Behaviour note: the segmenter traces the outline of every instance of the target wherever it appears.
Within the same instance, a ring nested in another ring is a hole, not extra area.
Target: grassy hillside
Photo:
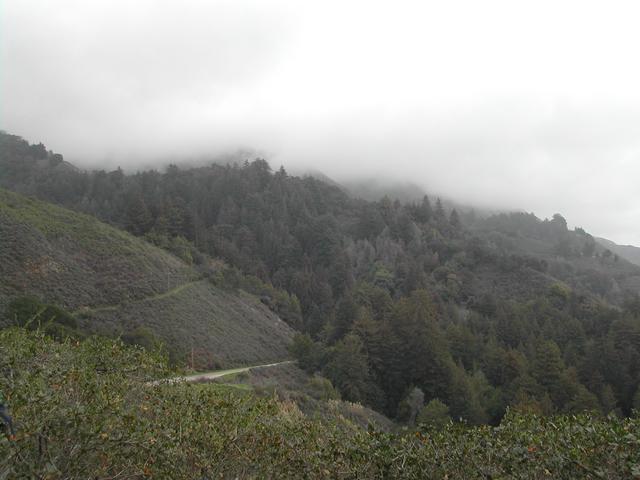
[[[200,369],[211,369],[225,366],[275,361],[288,357],[286,346],[292,332],[285,322],[259,302],[255,297],[241,291],[233,292],[213,287],[206,279],[188,284],[171,292],[147,299],[127,302],[117,307],[91,310],[82,313],[81,317],[90,324],[99,325],[98,331],[105,333],[116,331],[134,331],[141,326],[147,327],[160,336],[167,344],[176,346],[175,356],[184,361],[191,362],[192,346],[194,366]]]
[[[198,273],[185,263],[165,251],[99,221],[94,218],[0,189],[0,310],[4,310],[12,298],[28,294],[75,312],[86,329],[110,334],[130,332],[141,326],[147,327],[167,343],[177,358],[184,359],[193,349],[196,363],[204,368],[213,366],[276,360],[286,356],[286,345],[292,331],[254,297],[240,292],[225,291],[199,279]]]
[[[72,310],[87,306],[114,304],[129,300],[140,299],[166,291],[168,280],[174,284],[183,283],[195,278],[195,272],[177,258],[126,233],[102,223],[94,218],[0,189],[0,262],[2,266],[2,280],[0,284],[0,306],[6,303],[8,298],[28,292]]]

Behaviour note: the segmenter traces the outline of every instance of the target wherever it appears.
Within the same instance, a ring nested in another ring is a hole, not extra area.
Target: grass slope
[[[167,278],[175,284],[187,282],[195,277],[195,272],[177,258],[124,232],[104,224],[94,218],[0,189],[0,263],[2,271],[2,279],[0,283],[0,307],[8,298],[28,292],[71,310],[76,310],[84,306],[109,305],[162,293],[167,289]]]
[[[102,333],[113,331],[131,331],[141,326],[147,327],[157,334],[169,345],[175,346],[173,353],[179,361],[191,362],[191,354],[193,350],[194,367],[204,369],[217,368],[223,366],[263,363],[281,360],[287,356],[286,346],[291,336],[291,329],[279,317],[269,310],[254,297],[243,292],[232,292],[215,288],[206,280],[188,284],[186,288],[176,288],[171,295],[160,295],[146,299],[127,302],[116,307],[99,309],[82,314],[87,325],[98,325],[97,332]]]
[[[287,325],[252,296],[241,292],[226,291],[198,279],[197,272],[179,259],[163,250],[88,216],[0,189],[0,311],[4,309],[13,297],[28,294],[78,313],[85,328],[105,334],[124,333],[140,326],[147,327],[164,341],[178,358],[183,359],[193,350],[199,366],[203,368],[278,360],[286,357],[286,346],[292,333]]]

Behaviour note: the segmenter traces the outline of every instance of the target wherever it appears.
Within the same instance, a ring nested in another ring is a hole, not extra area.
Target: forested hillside
[[[638,298],[640,269],[601,246],[583,229],[569,230],[561,214],[543,221],[530,214],[506,214],[485,218],[444,208],[440,201],[426,196],[419,202],[403,203],[385,197],[375,202],[350,198],[343,190],[315,179],[289,176],[283,168],[273,173],[265,160],[259,159],[239,165],[218,165],[189,169],[169,166],[166,171],[146,171],[128,175],[121,170],[82,172],[65,163],[61,156],[14,136],[2,135],[0,142],[0,185],[90,214],[178,254],[187,262],[202,263],[208,257],[217,258],[267,286],[262,300],[300,332],[291,348],[303,368],[326,375],[346,399],[361,402],[404,422],[413,423],[420,415],[462,418],[472,423],[499,422],[509,405],[540,413],[591,411],[627,415],[640,401],[640,302]],[[281,302],[273,292],[286,291],[291,301]]]

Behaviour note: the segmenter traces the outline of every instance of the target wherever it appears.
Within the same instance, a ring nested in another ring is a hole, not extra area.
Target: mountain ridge
[[[153,170],[127,175],[123,171],[63,172],[37,167],[30,144],[12,137],[4,140],[11,147],[0,150],[0,184],[92,215],[162,247],[206,272],[212,257],[230,268],[210,271],[213,284],[240,287],[260,295],[260,303],[277,313],[297,330],[291,350],[303,370],[326,377],[345,400],[363,404],[400,421],[411,423],[419,409],[430,405],[451,418],[462,418],[471,423],[498,423],[509,407],[530,409],[543,414],[592,410],[629,416],[640,400],[637,366],[640,353],[640,268],[601,246],[583,228],[570,230],[561,214],[542,220],[531,214],[516,212],[481,217],[428,197],[404,203],[385,196],[376,202],[353,198],[341,189],[313,178],[289,176],[283,168],[274,172],[264,158],[233,165],[181,169],[174,165],[161,172]],[[151,294],[160,310],[173,319],[189,307],[195,320],[216,309],[200,299],[198,282],[174,295]],[[100,324],[108,324],[100,315],[110,316],[114,326],[139,320],[155,321],[145,301],[124,302],[114,311],[95,311]],[[187,350],[194,337],[174,326]],[[231,307],[228,313],[240,322],[237,309]]]

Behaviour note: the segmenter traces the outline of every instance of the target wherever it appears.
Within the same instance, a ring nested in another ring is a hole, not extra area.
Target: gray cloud
[[[561,211],[571,223],[619,242],[640,244],[640,233],[635,226],[640,214],[640,97],[637,91],[640,71],[634,60],[640,34],[633,22],[637,12],[633,2],[619,2],[616,9],[603,10],[598,2],[518,2],[496,1],[481,2],[400,2],[392,8],[375,2],[304,2],[124,0],[71,1],[7,0],[0,11],[0,128],[44,143],[82,166],[131,166],[252,149],[263,152],[275,166],[316,169],[340,180],[371,176],[418,183],[432,192],[485,207],[524,209],[545,217]]]

